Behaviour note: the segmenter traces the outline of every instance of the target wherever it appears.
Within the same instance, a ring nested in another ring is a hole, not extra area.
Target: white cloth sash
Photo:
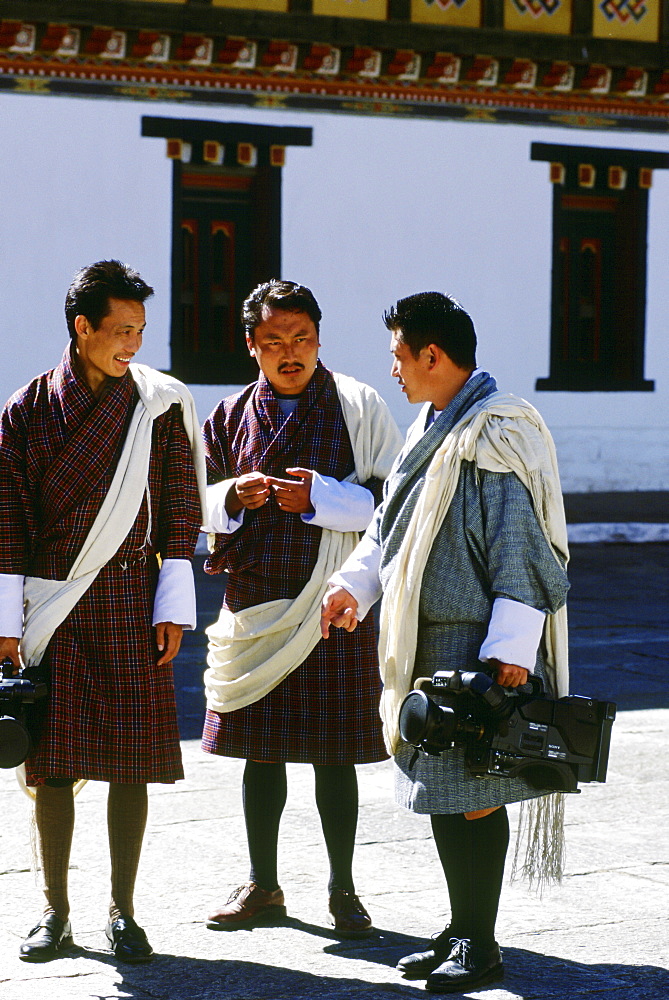
[[[184,426],[192,448],[202,508],[206,512],[206,481],[204,452],[194,402],[189,390],[178,380],[143,365],[131,364],[130,369],[141,397],[134,411],[112,483],[79,553],[64,581],[50,580],[27,576],[24,583],[24,629],[21,644],[22,661],[27,665],[39,663],[54,632],[69,614],[93,582],[102,568],[117,552],[136,520],[145,493],[148,489],[148,473],[151,450],[153,420],[177,402],[182,408]]]
[[[320,639],[320,606],[326,581],[358,544],[358,533],[322,529],[317,561],[310,579],[297,598],[271,601],[234,613],[223,607],[217,621],[206,630],[209,640],[208,668],[204,676],[208,708],[219,713],[230,712],[255,702],[271,691],[302,663]],[[347,480],[363,483],[373,476],[385,480],[402,443],[401,436],[385,403],[372,388],[348,376],[333,372],[337,390],[354,455],[355,471]]]

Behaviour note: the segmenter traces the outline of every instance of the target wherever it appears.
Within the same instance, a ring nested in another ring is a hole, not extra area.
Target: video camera
[[[402,738],[418,750],[436,755],[457,745],[464,747],[466,767],[474,777],[521,777],[536,789],[579,793],[578,782],[605,782],[612,725],[616,715],[616,704],[571,694],[556,700],[545,695],[541,679],[530,676],[530,685],[509,689],[499,686],[486,672],[435,671],[432,679],[420,678],[417,689],[407,695],[400,708],[399,725]],[[439,704],[427,694],[426,687],[445,704]]]
[[[47,695],[48,687],[46,683],[41,681],[34,682],[23,675],[13,676],[14,667],[11,660],[5,659],[0,666],[1,673],[0,682],[0,768],[16,767],[24,761],[31,751],[34,743],[26,723],[26,706],[30,706]]]

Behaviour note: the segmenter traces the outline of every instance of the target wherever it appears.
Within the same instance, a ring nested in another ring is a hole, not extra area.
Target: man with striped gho
[[[203,741],[206,752],[245,759],[243,798],[251,866],[249,879],[208,917],[211,929],[246,927],[283,916],[286,910],[277,874],[278,827],[286,799],[286,762],[311,763],[315,769],[316,799],[330,861],[329,919],[341,937],[369,934],[372,922],[354,890],[352,865],[358,806],[356,764],[386,759],[377,708],[381,688],[371,615],[354,637],[344,634],[333,646],[320,642],[320,601],[327,578],[353,548],[374,513],[373,489],[385,478],[402,441],[386,406],[373,389],[349,377],[330,372],[318,361],[320,309],[309,288],[275,279],[256,288],[243,305],[247,345],[260,367],[258,381],[220,403],[203,426],[208,468],[208,530],[218,533],[206,571],[226,574],[225,600],[218,622],[207,630],[210,639],[206,685],[208,706]]]
[[[332,577],[323,605],[322,634],[327,637],[330,624],[349,630],[382,593],[379,656],[384,688],[381,706],[386,744],[394,757],[397,801],[414,812],[428,813],[449,893],[451,921],[425,951],[403,957],[397,967],[407,979],[425,979],[428,991],[442,993],[467,991],[502,978],[504,965],[494,932],[510,831],[505,803],[532,799],[534,829],[543,835],[538,852],[538,877],[554,871],[561,854],[561,798],[543,794],[518,777],[473,777],[466,767],[462,745],[435,755],[420,754],[402,740],[398,728],[399,706],[419,676],[430,678],[436,670],[489,670],[505,688],[526,684],[529,673],[542,674],[553,697],[568,691],[566,634],[567,538],[554,446],[542,418],[528,402],[497,390],[493,377],[475,366],[476,335],[470,317],[454,299],[433,291],[404,298],[383,317],[391,334],[392,372],[411,403],[425,403],[385,484],[383,501],[358,548]]]
[[[106,934],[115,956],[126,961],[145,961],[153,954],[145,933],[134,921],[133,894],[147,814],[147,782],[173,782],[183,777],[171,664],[180,647],[183,628],[195,628],[195,598],[191,561],[201,520],[205,483],[203,447],[192,397],[179,381],[131,361],[141,345],[145,322],[144,303],[153,290],[128,266],[112,260],[92,264],[77,273],[68,291],[64,310],[71,339],[59,365],[17,392],[8,402],[0,419],[0,658],[50,670],[50,695],[40,739],[25,763],[24,785],[33,798],[45,897],[45,912],[19,949],[25,961],[49,961],[74,944],[69,917],[68,870],[74,819],[74,788],[89,779],[109,782],[107,818],[111,861],[111,900]]]

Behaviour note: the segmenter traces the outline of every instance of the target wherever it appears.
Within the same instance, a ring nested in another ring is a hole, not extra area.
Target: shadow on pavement
[[[77,948],[77,954],[112,966],[122,978],[116,984],[122,996],[133,1000],[187,1000],[289,1000],[350,1000],[361,995],[387,1000],[419,991],[426,997],[423,983],[403,980],[389,967],[387,981],[325,976],[283,967],[221,959],[215,961],[163,954],[155,956],[154,961],[141,967],[123,965],[107,953]],[[505,971],[504,983],[458,995],[475,996],[494,994],[502,1000],[566,1000],[605,996],[610,1000],[662,1000],[669,995],[669,971],[653,965],[589,964],[569,961],[520,949],[504,948]],[[346,950],[337,947],[338,956],[374,961],[394,967],[397,958],[416,945],[417,940],[400,934],[388,934],[386,944],[393,954],[382,958],[368,939],[366,944],[358,943]],[[404,939],[405,951],[396,948]]]
[[[669,971],[665,968],[648,965],[644,966],[606,963],[598,964],[586,964],[512,948],[504,948],[505,975],[504,988],[510,995],[527,1000],[559,997],[563,1000],[590,996],[605,997],[609,1000],[661,1000],[669,995]]]

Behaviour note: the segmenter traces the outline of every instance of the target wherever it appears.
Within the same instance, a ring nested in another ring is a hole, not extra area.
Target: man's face
[[[95,331],[85,316],[76,316],[75,327],[77,332],[76,351],[87,381],[94,391],[102,385],[108,377],[118,378],[124,375],[130,362],[141,346],[145,322],[145,310],[143,304],[135,301],[109,298],[109,312]]]
[[[410,403],[420,403],[428,401],[432,401],[426,377],[429,370],[429,348],[422,348],[417,359],[403,340],[401,331],[395,330],[391,335],[390,350],[393,356],[391,375],[397,379],[402,390]]]
[[[276,392],[283,395],[299,395],[305,390],[314,373],[318,358],[319,340],[315,325],[305,311],[287,311],[264,306],[262,313],[262,321],[255,329],[253,339],[247,336],[247,345],[251,355],[255,357],[261,370]]]

